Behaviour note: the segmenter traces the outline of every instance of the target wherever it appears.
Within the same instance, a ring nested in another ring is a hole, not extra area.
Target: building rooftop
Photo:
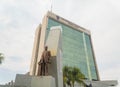
[[[64,19],[64,18],[57,15],[49,11],[47,13],[47,17],[48,17],[55,20],[68,26],[73,28],[82,32],[84,32],[90,35],[90,31],[74,23],[69,21],[69,20]]]

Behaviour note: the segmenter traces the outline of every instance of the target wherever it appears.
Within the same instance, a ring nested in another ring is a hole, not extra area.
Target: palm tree
[[[76,82],[80,84],[84,85],[83,79],[85,78],[84,74],[81,72],[79,68],[75,67],[73,67],[72,70],[72,86],[74,87],[75,82]]]
[[[63,81],[64,87],[66,87],[66,84],[70,86],[71,86],[69,78],[70,76],[69,77],[70,72],[69,74],[70,67],[66,66],[64,66],[63,69]]]
[[[85,78],[84,74],[81,73],[80,69],[76,67],[72,67],[64,66],[63,71],[63,77],[64,87],[66,87],[66,84],[70,86],[71,87],[73,86],[74,87],[75,82],[79,83],[83,85],[84,85],[84,84],[83,80],[82,82],[83,78]]]
[[[4,59],[4,57],[2,53],[0,53],[0,65]]]

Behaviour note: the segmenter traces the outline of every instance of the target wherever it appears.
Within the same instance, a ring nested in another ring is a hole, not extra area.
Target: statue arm
[[[49,52],[48,50],[48,60],[50,60],[51,54],[50,50]]]
[[[44,53],[42,53],[40,61],[38,62],[39,66],[43,61],[42,60],[44,55],[42,54]]]

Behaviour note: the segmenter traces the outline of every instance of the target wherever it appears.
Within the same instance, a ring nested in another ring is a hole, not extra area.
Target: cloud
[[[119,60],[120,55],[119,54],[120,50],[118,46],[119,46],[120,42],[120,33],[119,35],[120,29],[120,24],[119,26],[120,20],[120,13],[119,6],[120,2],[115,1],[111,0],[104,0],[98,1],[94,0],[90,1],[90,2],[86,0],[87,1],[74,1],[71,7],[70,5],[67,6],[72,10],[67,11],[64,5],[66,3],[68,4],[70,3],[66,1],[65,3],[64,2],[61,8],[59,6],[58,9],[63,9],[63,7],[66,13],[67,14],[63,13],[63,10],[59,11],[60,10],[54,10],[58,12],[55,12],[61,14],[63,17],[68,19],[79,25],[91,30],[93,43],[95,50],[96,57],[98,65],[98,68],[100,72],[100,77],[103,79],[116,79],[120,80],[119,74],[119,70],[120,64],[119,66],[120,58]],[[115,75],[111,75],[115,72],[116,72]],[[57,1],[56,3],[56,9],[57,7]],[[71,3],[72,1],[69,2]],[[61,5],[60,3],[59,5]],[[108,71],[110,72],[107,72]],[[105,73],[102,73],[103,72]]]
[[[82,0],[73,1],[75,0],[60,0],[56,1],[54,0],[53,3],[53,12],[54,12],[63,17],[79,25],[91,30],[94,48],[95,48],[95,52],[100,73],[102,79],[116,79],[120,80],[119,73],[120,73],[119,68],[120,67],[119,63],[120,59],[119,60],[120,54],[119,55],[120,50],[119,47],[118,47],[120,43],[120,33],[119,35],[120,29],[120,24],[119,26],[120,20],[120,12],[119,7],[120,1],[116,0],[103,0],[99,1],[93,0],[87,1],[89,0],[80,1]],[[38,25],[38,24],[42,22],[42,19],[47,10],[50,10],[51,5],[51,1],[49,0],[0,0],[0,52],[4,53],[5,55],[5,59],[4,63],[0,66],[0,75],[3,74],[0,79],[0,82],[4,83],[4,82],[15,78],[15,74],[18,73],[25,73],[30,70],[29,69],[31,58],[33,45],[35,29]],[[7,73],[9,72],[9,78],[11,78],[7,80],[7,77],[3,80],[3,76],[8,76]]]
[[[5,59],[2,65],[0,65],[0,84],[7,82],[13,79],[14,81],[15,77],[15,74],[20,73],[25,73],[29,71],[30,65],[31,60],[32,52],[34,37],[35,30],[38,25],[42,20],[42,18],[46,12],[49,6],[49,0],[34,0],[34,4],[32,0],[25,0],[27,1],[21,0],[22,1],[16,0],[1,0],[0,3],[0,40],[0,52],[4,53],[5,57]]]
[[[119,75],[120,71],[119,66],[120,68],[120,64],[119,65],[109,68],[104,69],[106,70],[100,70],[100,79],[103,80],[117,80],[118,82],[118,83],[117,87],[119,87],[120,85],[120,76]],[[107,65],[107,64],[106,63],[106,65]]]
[[[116,87],[119,87],[120,79],[119,72],[120,74],[120,68],[119,70],[120,64],[119,64],[115,66],[110,68],[106,68],[105,70],[100,71],[101,79],[102,80],[117,80],[118,82],[118,86]]]

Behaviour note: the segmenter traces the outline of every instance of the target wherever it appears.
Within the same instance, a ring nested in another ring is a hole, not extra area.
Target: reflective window
[[[91,75],[92,79],[96,79],[97,81],[97,75],[94,61],[92,48],[91,46],[90,39],[89,35],[85,34],[82,32],[76,30],[63,24],[58,22],[54,20],[49,18],[48,23],[47,29],[46,32],[46,38],[47,38],[49,31],[52,26],[61,26],[62,28],[62,45],[63,53],[63,57],[62,62],[64,67],[65,65],[78,67],[85,76],[85,77],[89,79],[90,77],[88,73],[91,72]],[[86,57],[88,57],[88,62],[86,58]],[[89,61],[89,65],[88,67],[88,63]],[[87,51],[86,53],[85,48]],[[85,36],[82,35],[84,34]],[[86,44],[86,48],[85,47]],[[88,69],[89,68],[91,69]]]

